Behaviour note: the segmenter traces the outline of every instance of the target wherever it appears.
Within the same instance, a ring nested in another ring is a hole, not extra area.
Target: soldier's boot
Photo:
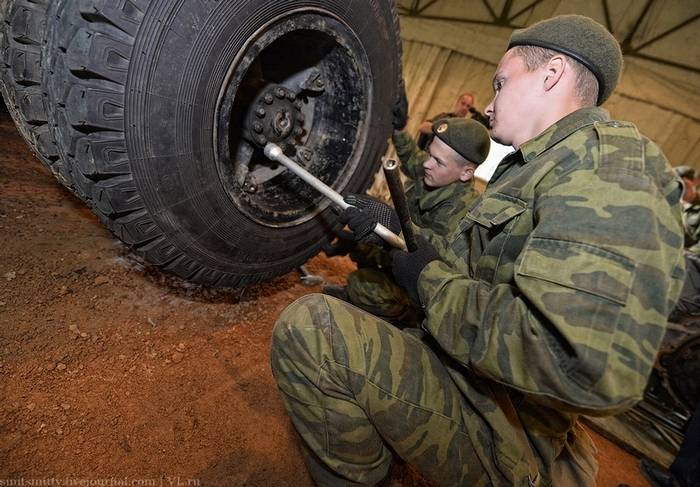
[[[323,286],[321,290],[322,293],[336,298],[349,303],[348,291],[346,286],[336,285],[332,284],[328,284]]]
[[[644,476],[650,483],[654,487],[680,487],[680,485],[669,471],[663,469],[648,459],[642,459],[640,462],[640,469]]]

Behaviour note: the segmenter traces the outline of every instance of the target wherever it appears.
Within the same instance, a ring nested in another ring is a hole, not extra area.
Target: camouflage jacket
[[[443,237],[456,227],[463,218],[469,206],[479,195],[474,186],[473,179],[465,183],[459,181],[439,188],[427,189],[423,183],[423,163],[428,157],[427,153],[418,149],[412,138],[404,132],[394,132],[393,141],[404,173],[411,181],[413,186],[407,191],[407,198],[413,223],[418,227],[418,231],[431,239],[437,236]]]
[[[695,202],[683,205],[683,223],[685,238],[685,247],[692,252],[696,253],[700,253],[700,203],[696,200]]]
[[[486,450],[496,448],[482,460],[494,468],[523,465],[523,455],[518,439],[494,397],[493,389],[504,385],[546,470],[564,447],[579,413],[605,415],[626,409],[641,398],[665,330],[666,319],[680,291],[684,275],[682,255],[683,237],[680,206],[681,187],[657,145],[642,136],[632,123],[611,121],[603,108],[585,108],[568,115],[503,159],[482,197],[473,204],[455,232],[447,236],[448,257],[428,264],[419,278],[419,292],[427,317],[422,327],[433,336],[452,364],[451,375],[470,403],[477,405],[482,414],[464,419]]]

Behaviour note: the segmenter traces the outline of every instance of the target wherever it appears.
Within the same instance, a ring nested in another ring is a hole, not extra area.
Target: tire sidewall
[[[136,37],[125,92],[125,133],[134,181],[147,209],[170,242],[210,268],[225,271],[234,267],[251,274],[257,267],[266,274],[278,274],[302,262],[315,253],[336,223],[331,210],[325,210],[310,221],[293,227],[272,229],[256,223],[239,212],[217,180],[214,139],[216,103],[226,72],[249,40],[263,26],[292,10],[319,12],[335,17],[355,32],[368,60],[371,89],[366,123],[367,137],[362,161],[344,189],[344,194],[360,191],[366,187],[386,146],[386,136],[390,129],[388,100],[393,99],[398,67],[392,36],[396,36],[388,2],[361,2],[348,11],[346,2],[320,1],[315,2],[297,1],[282,2],[249,0],[232,2],[176,2],[161,0],[152,2]]]

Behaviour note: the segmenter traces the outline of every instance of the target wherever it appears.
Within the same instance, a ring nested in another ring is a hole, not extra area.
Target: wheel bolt
[[[286,94],[286,92],[284,89],[280,87],[281,88],[277,88],[276,92],[276,96],[281,99],[285,98]]]
[[[264,118],[266,114],[266,113],[265,109],[261,106],[262,107],[257,108],[255,112],[256,116],[260,118]]]
[[[264,97],[264,102],[269,105],[273,103],[274,99],[272,95],[268,93]]]
[[[257,133],[262,133],[263,131],[263,126],[261,122],[257,121],[253,123],[253,130]]]
[[[292,92],[288,92],[287,94],[287,98],[291,101],[294,101],[296,99],[296,95]]]

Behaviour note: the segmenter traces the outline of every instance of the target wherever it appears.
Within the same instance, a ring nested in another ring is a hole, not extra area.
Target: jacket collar
[[[523,157],[524,162],[526,163],[538,157],[547,150],[583,127],[599,122],[609,121],[609,114],[606,110],[599,107],[585,107],[569,114],[549,127],[539,135],[529,140],[520,146],[520,151]]]
[[[439,188],[427,189],[421,180],[416,184],[422,184],[418,201],[418,206],[422,212],[430,210],[448,199],[459,198],[471,191],[474,185],[473,177],[470,181],[464,182],[458,181]]]

